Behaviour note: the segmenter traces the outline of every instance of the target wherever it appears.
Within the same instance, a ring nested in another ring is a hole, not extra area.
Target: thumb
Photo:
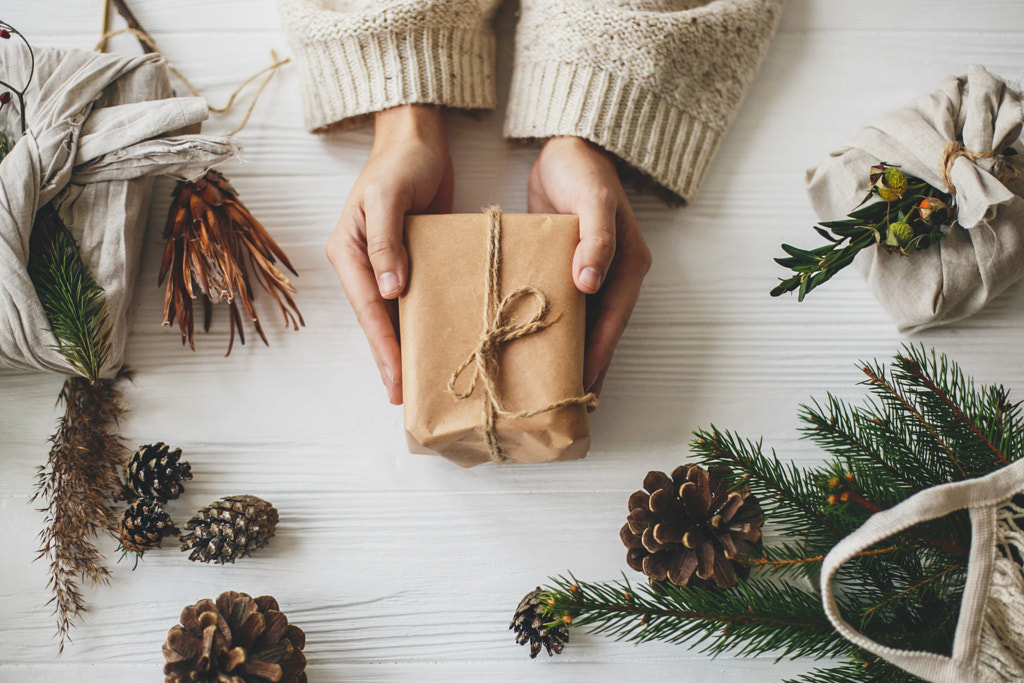
[[[573,262],[573,275],[575,284],[580,291],[586,294],[596,293],[602,285],[616,250],[616,210],[613,202],[604,202],[585,206],[578,211],[580,240],[575,252]]]

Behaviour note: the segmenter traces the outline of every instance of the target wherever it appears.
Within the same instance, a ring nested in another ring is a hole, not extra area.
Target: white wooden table
[[[73,634],[74,643],[57,659],[43,563],[33,562],[43,518],[30,503],[36,467],[45,461],[61,379],[40,373],[4,371],[0,380],[0,681],[161,681],[161,645],[183,606],[229,589],[276,596],[290,619],[305,629],[311,681],[573,681],[778,679],[813,668],[815,662],[710,658],[681,646],[624,644],[576,632],[562,656],[531,661],[506,628],[519,597],[549,576],[572,570],[580,579],[614,579],[627,569],[618,535],[628,497],[650,469],[668,470],[687,460],[690,432],[711,423],[764,441],[799,464],[816,463],[823,455],[798,437],[797,406],[828,391],[854,400],[863,394],[855,361],[890,357],[903,341],[855,272],[845,273],[801,303],[766,294],[783,271],[772,262],[781,242],[811,244],[814,217],[803,190],[803,173],[859,125],[978,62],[1013,80],[1024,76],[1024,4],[1017,0],[861,0],[790,0],[764,66],[692,207],[674,211],[645,195],[631,198],[656,261],[605,386],[600,410],[592,417],[593,450],[585,461],[537,466],[457,468],[442,459],[406,453],[400,408],[388,405],[362,334],[323,253],[324,242],[369,151],[369,130],[315,137],[301,130],[297,70],[287,66],[266,91],[244,133],[245,158],[222,169],[295,262],[306,329],[281,330],[265,295],[260,300],[271,346],[250,342],[225,358],[228,322],[219,308],[211,334],[198,334],[196,353],[182,347],[177,330],[160,326],[162,293],[155,284],[171,182],[158,180],[151,212],[127,361],[137,374],[125,393],[130,412],[120,430],[131,446],[161,440],[182,448],[196,476],[169,511],[181,524],[202,505],[229,493],[255,493],[275,503],[282,517],[272,545],[233,566],[194,565],[172,546],[149,554],[134,572],[129,561],[115,564],[111,585],[86,591],[92,611]],[[269,49],[287,53],[273,0],[131,0],[133,9],[168,57],[217,105],[238,83],[269,62]],[[451,116],[457,212],[498,202],[506,211],[525,211],[527,171],[536,151],[502,142],[500,110],[476,120]],[[974,319],[913,339],[948,353],[981,382],[1002,382],[1024,398],[1022,286],[1016,285]],[[12,0],[0,12],[36,43],[92,49],[100,32],[99,0]],[[501,93],[507,87],[514,6],[500,14]],[[225,132],[237,125],[240,114],[210,121],[206,132]],[[132,39],[122,36],[113,49],[138,50]],[[102,539],[113,563],[116,542]]]

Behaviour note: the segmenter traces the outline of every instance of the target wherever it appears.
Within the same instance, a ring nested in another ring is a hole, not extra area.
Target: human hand
[[[588,320],[588,336],[585,353],[583,382],[586,390],[599,394],[616,346],[637,301],[643,279],[651,266],[652,258],[620,181],[611,157],[599,147],[578,137],[553,137],[545,143],[530,172],[528,194],[529,211],[539,213],[577,214],[579,218],[580,242],[574,254],[572,273],[577,289],[589,296],[588,311],[596,311],[596,317]]]
[[[401,358],[397,328],[397,298],[405,289],[408,273],[408,258],[403,242],[404,218],[407,213],[450,213],[453,193],[453,172],[442,109],[433,106],[407,105],[379,112],[375,116],[374,143],[367,163],[350,191],[337,226],[327,243],[327,257],[335,269],[367,339],[391,403],[402,404]]]

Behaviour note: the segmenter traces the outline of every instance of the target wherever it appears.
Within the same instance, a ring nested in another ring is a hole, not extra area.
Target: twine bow
[[[952,183],[951,174],[953,166],[958,158],[964,157],[975,163],[983,159],[997,159],[993,174],[1004,185],[1015,180],[1018,174],[1016,170],[1004,162],[1004,154],[995,150],[990,150],[986,152],[974,152],[964,146],[963,142],[953,141],[948,144],[943,151],[940,169],[941,178],[950,194],[955,194],[956,190]]]
[[[482,424],[486,444],[492,461],[499,464],[507,460],[498,442],[495,424],[498,417],[509,419],[527,418],[563,407],[577,405],[592,407],[597,405],[597,396],[591,393],[559,400],[539,408],[520,411],[509,411],[503,407],[498,396],[496,381],[499,370],[498,355],[502,345],[545,329],[555,322],[559,317],[548,318],[550,303],[545,293],[531,286],[519,287],[500,300],[501,232],[501,210],[496,207],[489,207],[486,212],[488,217],[488,263],[483,316],[483,329],[477,346],[452,375],[446,389],[457,400],[467,399],[480,383],[483,394],[483,407]],[[538,304],[530,320],[520,323],[511,322],[510,318],[514,303],[531,296]],[[472,374],[467,387],[461,391],[455,386],[464,371],[472,365]]]

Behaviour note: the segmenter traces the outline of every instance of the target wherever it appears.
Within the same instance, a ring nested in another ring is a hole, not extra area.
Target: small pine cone
[[[165,683],[268,683],[307,683],[305,656],[302,651],[305,644],[305,634],[299,627],[290,624],[272,596],[253,598],[246,594],[229,591],[221,594],[216,601],[205,599],[187,607],[182,611],[179,624],[171,628],[163,648]]]
[[[675,468],[671,476],[655,471],[649,472],[644,481],[645,491],[637,491],[630,496],[628,521],[620,530],[620,537],[627,549],[627,562],[630,567],[647,575],[652,582],[667,580],[677,585],[717,586],[724,589],[734,586],[739,578],[749,576],[749,568],[743,563],[742,557],[759,551],[763,514],[759,504],[746,485],[729,491],[724,469],[713,467],[708,471],[695,464]]]
[[[273,535],[279,518],[277,510],[267,501],[253,495],[239,495],[226,497],[203,508],[185,524],[186,532],[181,535],[181,551],[193,550],[188,558],[193,561],[227,563],[248,555],[266,544]]]
[[[539,587],[525,595],[517,608],[509,627],[516,633],[516,643],[522,645],[530,642],[530,658],[536,658],[542,647],[546,648],[548,655],[560,654],[569,637],[568,629],[560,623],[550,626],[545,626],[545,619],[540,609],[542,602],[542,592]]]
[[[139,496],[165,502],[178,498],[184,489],[181,482],[193,479],[189,462],[179,462],[181,455],[181,449],[170,450],[166,444],[159,442],[155,444],[141,446],[132,456],[125,467],[125,481],[128,487]]]
[[[147,499],[139,499],[130,505],[123,513],[119,531],[120,546],[127,551],[141,554],[149,550],[160,546],[162,539],[167,536],[177,534],[178,530],[165,510],[159,502]]]

